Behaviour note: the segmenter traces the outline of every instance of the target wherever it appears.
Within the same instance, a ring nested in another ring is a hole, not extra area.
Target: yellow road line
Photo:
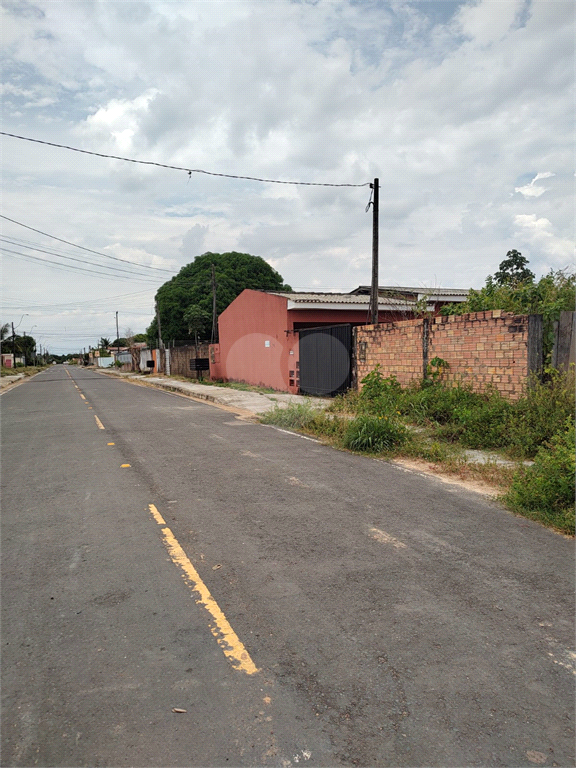
[[[247,674],[251,675],[259,671],[218,605],[169,528],[164,526],[162,533],[164,543],[172,560],[183,572],[183,577],[186,582],[199,597],[196,602],[204,607],[210,614],[212,621],[209,625],[211,632],[234,668]],[[150,504],[149,509],[154,518],[159,525],[166,525],[164,520],[154,505]]]
[[[105,428],[98,416],[94,415],[95,420],[97,424],[98,428],[104,430]]]

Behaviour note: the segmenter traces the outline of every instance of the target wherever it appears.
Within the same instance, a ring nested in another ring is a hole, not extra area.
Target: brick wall
[[[497,309],[458,316],[438,316],[429,320],[427,361],[437,356],[448,362],[449,367],[442,376],[443,381],[469,383],[477,392],[491,384],[510,399],[517,399],[524,389],[529,371],[528,339],[529,315],[518,316]],[[424,320],[416,319],[376,326],[364,326],[357,329],[356,345],[357,377],[358,382],[379,363],[384,376],[394,375],[403,386],[415,379],[422,379],[426,358],[423,342]]]

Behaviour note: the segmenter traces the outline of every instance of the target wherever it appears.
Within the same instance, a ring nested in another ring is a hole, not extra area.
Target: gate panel
[[[331,396],[344,392],[350,387],[351,377],[352,325],[340,325],[299,330],[300,389],[302,393],[314,395]]]

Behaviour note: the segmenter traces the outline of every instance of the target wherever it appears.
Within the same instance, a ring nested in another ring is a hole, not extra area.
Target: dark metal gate
[[[300,391],[305,394],[331,396],[344,392],[350,387],[352,370],[351,361],[352,339],[352,326],[348,324],[338,325],[299,330]]]

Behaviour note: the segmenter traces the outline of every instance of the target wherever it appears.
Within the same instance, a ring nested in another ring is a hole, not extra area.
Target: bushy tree
[[[284,284],[283,279],[263,258],[248,254],[233,252],[220,254],[209,252],[195,258],[193,262],[182,268],[176,276],[159,288],[156,295],[156,300],[160,317],[163,342],[168,343],[172,340],[194,340],[195,332],[190,332],[188,324],[184,317],[186,310],[193,304],[212,318],[212,264],[214,267],[217,290],[217,313],[220,314],[245,288],[279,291],[291,291],[290,286]],[[147,330],[148,343],[154,345],[159,337],[156,317]],[[199,335],[200,341],[210,338],[211,321]]]
[[[534,273],[527,268],[528,260],[518,251],[514,249],[507,252],[506,259],[501,262],[499,266],[499,270],[494,274],[494,282],[499,285],[517,286],[522,283],[532,283],[535,277]]]

